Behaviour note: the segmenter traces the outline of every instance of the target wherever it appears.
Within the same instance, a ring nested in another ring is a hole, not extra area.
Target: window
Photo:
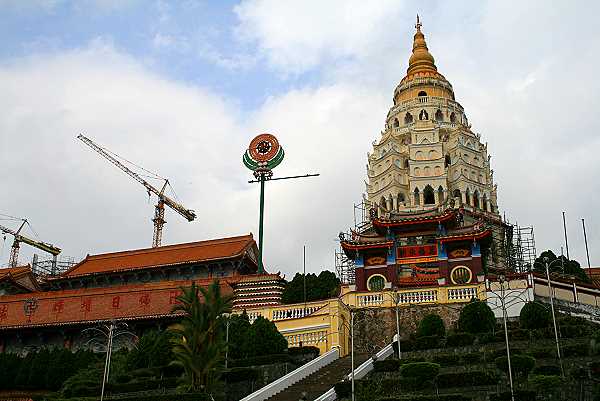
[[[414,191],[415,204],[417,207],[420,203],[420,195],[418,187],[417,189],[416,187]]]
[[[369,277],[367,284],[367,288],[371,291],[381,291],[385,288],[385,284],[386,280],[384,276],[377,274]]]
[[[399,127],[399,122],[397,118],[395,118],[393,124],[394,127]]]
[[[476,190],[474,193],[473,197],[474,207],[476,208],[480,208],[479,192]]]
[[[407,112],[404,119],[405,124],[409,124],[413,122],[413,118],[412,114],[411,114]]]
[[[442,186],[439,186],[438,190],[438,194],[439,202],[442,203],[443,203],[444,199],[444,190]]]
[[[460,199],[461,197],[461,193],[459,189],[455,189],[453,193],[453,197],[458,198]]]
[[[419,120],[428,120],[428,114],[426,110],[422,109],[419,114]]]
[[[445,158],[445,167],[447,167],[451,165],[451,159],[450,155],[446,155]]]
[[[435,120],[439,122],[442,122],[443,120],[443,114],[441,110],[439,109],[438,109],[435,114]]]
[[[424,190],[423,193],[424,204],[427,205],[435,204],[435,197],[433,188],[429,185],[427,185]]]
[[[472,272],[468,267],[464,266],[457,266],[452,269],[450,276],[452,283],[457,285],[470,283],[472,279]]]
[[[423,97],[427,96],[427,93],[424,91],[420,91],[418,94],[419,97]]]
[[[450,115],[450,119],[451,123],[455,123],[456,121],[456,116],[454,112],[453,111]]]

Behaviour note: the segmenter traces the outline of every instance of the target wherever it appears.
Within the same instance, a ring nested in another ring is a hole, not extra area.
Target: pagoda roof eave
[[[473,241],[482,239],[488,237],[491,233],[491,229],[486,229],[486,230],[469,233],[463,233],[455,235],[449,235],[442,237],[438,239],[441,243],[465,240],[473,240]]]
[[[421,224],[426,223],[440,223],[448,221],[455,217],[455,210],[447,210],[440,214],[431,214],[423,215],[419,216],[418,214],[413,217],[409,217],[394,219],[387,219],[377,218],[373,219],[373,225],[376,227],[399,227],[407,225]]]
[[[389,248],[393,246],[395,242],[385,240],[387,241],[371,242],[367,242],[345,241],[341,241],[341,245],[344,250],[372,249]]]

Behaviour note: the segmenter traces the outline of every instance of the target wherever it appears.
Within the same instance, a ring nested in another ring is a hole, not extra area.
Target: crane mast
[[[159,197],[155,209],[154,216],[152,220],[154,225],[152,247],[157,247],[161,245],[162,239],[162,233],[163,227],[166,222],[164,219],[164,205],[168,206],[189,221],[193,221],[196,217],[195,211],[187,209],[182,205],[164,194],[166,188],[169,183],[168,179],[164,179],[164,182],[160,190],[156,188],[144,179],[138,174],[129,168],[114,157],[103,148],[82,134],[76,137],[132,178],[145,187],[149,194],[152,193]]]
[[[22,242],[51,254],[55,257],[61,252],[61,249],[50,244],[34,240],[20,234],[20,233],[26,223],[27,225],[27,220],[23,218],[21,226],[15,231],[0,224],[0,231],[6,234],[14,235],[14,240],[11,249],[9,260],[9,267],[16,267],[18,264],[18,258],[20,247],[20,243]]]

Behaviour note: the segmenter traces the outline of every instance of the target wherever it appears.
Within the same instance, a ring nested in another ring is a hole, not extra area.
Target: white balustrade
[[[383,304],[384,300],[384,295],[380,293],[375,294],[361,295],[357,296],[358,302],[358,307],[377,306]]]
[[[399,304],[409,304],[426,303],[437,302],[438,298],[438,290],[423,290],[421,291],[414,291],[399,293]]]
[[[459,301],[468,301],[473,298],[477,298],[477,287],[471,287],[467,288],[448,288],[448,300]]]
[[[241,401],[264,401],[315,372],[339,358],[339,349],[336,347],[324,354],[282,377],[256,391],[240,400]]]
[[[319,331],[305,333],[286,335],[284,336],[288,342],[288,347],[294,347],[302,345],[302,346],[311,345],[316,345],[323,341],[327,340],[327,332],[323,330]]]
[[[275,320],[290,319],[301,318],[312,314],[323,307],[324,303],[320,305],[307,305],[306,309],[305,307],[296,307],[283,309],[279,309],[273,310],[272,315],[272,320],[277,321]]]

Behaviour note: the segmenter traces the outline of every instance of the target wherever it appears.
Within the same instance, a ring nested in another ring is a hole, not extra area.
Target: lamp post
[[[355,309],[343,302],[341,298],[338,298],[339,303],[346,309],[347,309],[350,314],[350,329],[351,351],[351,401],[355,401],[355,380],[354,369],[355,371],[354,364],[354,319]]]
[[[544,260],[546,275],[549,294],[550,298],[550,302],[552,315],[554,331],[556,344],[557,355],[561,369],[561,372],[564,378],[564,372],[560,350],[558,334],[555,313],[553,298],[554,298],[553,294],[553,290],[551,286],[549,271],[549,266],[552,265],[548,263],[549,259],[547,256],[542,259]]]
[[[229,336],[230,318],[231,314],[229,313],[223,313],[222,315],[226,320],[226,339],[225,360],[225,369],[229,368],[228,367],[228,360],[229,340]]]
[[[133,337],[137,337],[135,334],[127,330],[128,326],[127,323],[111,321],[110,324],[105,324],[83,330],[82,333],[87,332],[93,332],[107,338],[106,354],[101,391],[100,401],[103,401],[104,397],[105,385],[109,378],[113,344],[115,338],[122,335],[127,334]],[[96,340],[94,337],[88,343]]]
[[[514,396],[514,391],[512,373],[510,352],[508,335],[507,324],[507,317],[505,301],[504,290],[504,282],[506,281],[506,277],[503,275],[501,275],[497,278],[499,279],[501,295],[501,302],[503,321],[507,354],[508,370],[511,395],[511,401],[515,401]]]

